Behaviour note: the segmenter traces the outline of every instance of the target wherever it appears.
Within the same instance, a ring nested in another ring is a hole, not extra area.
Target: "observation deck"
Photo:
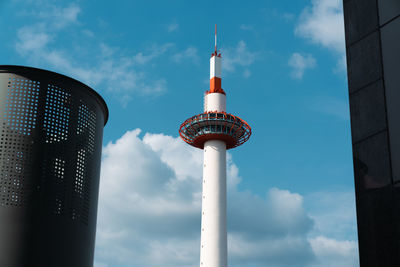
[[[209,140],[220,140],[225,141],[227,150],[241,145],[249,139],[251,134],[251,128],[247,122],[238,117],[228,113],[222,112],[205,112],[191,117],[181,124],[179,131],[181,138],[188,144],[198,148],[203,149],[205,142]]]

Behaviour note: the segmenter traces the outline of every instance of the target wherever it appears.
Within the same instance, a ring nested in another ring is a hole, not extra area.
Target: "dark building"
[[[400,266],[400,0],[343,0],[344,10],[349,91],[355,180],[360,262],[360,267],[373,266],[381,267],[390,266]]]
[[[98,199],[100,165],[103,129],[108,117],[107,107],[103,99],[93,89],[74,79],[49,71],[25,67],[0,65],[0,267],[93,267],[93,261]]]

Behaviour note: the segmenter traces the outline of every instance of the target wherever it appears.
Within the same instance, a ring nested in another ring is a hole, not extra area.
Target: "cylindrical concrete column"
[[[221,93],[209,93],[205,95],[204,110],[206,112],[226,112],[226,95],[225,95]]]
[[[225,142],[218,140],[205,141],[204,148],[203,185],[202,196],[202,211],[201,234],[201,248],[200,267],[227,267],[227,240],[226,217],[226,146]]]

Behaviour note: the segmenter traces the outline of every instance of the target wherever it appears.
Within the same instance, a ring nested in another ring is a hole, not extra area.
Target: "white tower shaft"
[[[224,141],[216,140],[208,140],[204,145],[203,189],[202,200],[201,242],[200,267],[227,267],[227,240],[226,217],[226,145]]]
[[[201,243],[200,262],[200,267],[227,267],[227,251],[226,190],[226,142],[219,140],[209,140],[204,143],[203,187],[202,197]],[[210,91],[205,97],[205,112],[226,112],[226,94]],[[210,60],[210,81],[211,89],[213,89],[213,81],[216,79],[221,79],[221,61],[219,56],[213,56]],[[220,81],[217,86],[220,88]]]

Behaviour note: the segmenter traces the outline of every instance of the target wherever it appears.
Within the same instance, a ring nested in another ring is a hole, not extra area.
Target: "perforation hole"
[[[87,133],[88,152],[93,153],[94,149],[95,142],[96,120],[96,115],[93,111],[89,110],[87,106],[83,104],[79,105],[78,118],[77,135]]]
[[[83,195],[83,186],[85,178],[85,151],[86,150],[82,149],[78,151],[77,162],[76,174],[75,178],[74,189],[75,193],[77,193],[81,198]]]
[[[8,86],[6,101],[4,109],[4,113],[3,117],[7,125],[10,129],[19,133],[19,134],[30,135],[32,131],[35,127],[37,114],[38,102],[40,86],[40,82],[28,80],[29,79],[14,78],[9,77]]]
[[[65,182],[65,177],[64,179],[65,171],[65,160],[63,160],[59,158],[55,158],[53,162],[53,190],[54,194],[53,211],[56,214],[62,214],[64,209],[64,202]]]
[[[73,201],[71,214],[71,218],[74,220],[80,219],[83,223],[88,224],[89,202],[90,191],[89,193],[90,182],[87,166],[88,161],[87,157],[87,153],[85,149],[82,149],[77,152],[77,162],[76,169],[75,178],[73,182]]]
[[[26,194],[31,188],[30,184],[26,180],[25,178],[30,175],[30,167],[31,163],[28,158],[31,154],[31,147],[21,142],[21,140],[17,135],[9,133],[3,128],[0,140],[0,167],[2,171],[0,173],[0,201],[1,205],[22,206],[26,204]]]
[[[71,94],[60,88],[56,86],[49,84],[47,90],[45,112],[43,126],[46,131],[46,143],[58,142],[62,141],[67,140],[68,136],[69,121],[70,117]]]
[[[0,193],[0,204],[3,206],[24,206],[26,202],[32,187],[29,179],[26,178],[30,176],[32,164],[30,157],[32,153],[32,144],[28,141],[36,126],[37,120],[38,101],[40,86],[40,82],[13,76],[9,76],[6,89],[6,96],[1,101],[1,109],[0,116],[1,120],[0,129]]]

